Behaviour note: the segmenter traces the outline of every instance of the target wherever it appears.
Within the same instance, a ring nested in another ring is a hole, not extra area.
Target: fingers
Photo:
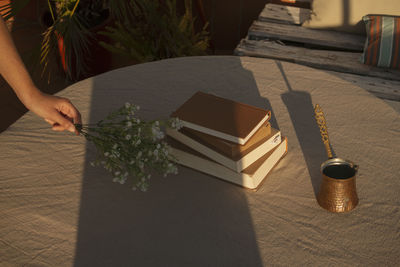
[[[52,124],[52,129],[56,131],[62,131],[67,130],[71,132],[76,133],[77,132],[74,125],[68,117],[64,117],[62,113],[56,111],[51,115],[53,115],[52,118],[48,119],[46,119],[46,121]]]
[[[56,131],[62,131],[67,130],[75,133],[79,136],[79,133],[74,125],[75,124],[81,124],[81,115],[75,107],[68,99],[56,96],[53,96],[45,94],[41,94],[36,98],[32,101],[31,110],[35,112],[38,115],[44,118],[46,122],[52,125],[52,129]]]
[[[44,120],[50,124],[50,125],[54,125],[56,123],[53,121],[45,118]]]
[[[79,112],[72,103],[68,101],[63,107],[64,108],[60,111],[66,115],[70,118],[71,118],[74,124],[82,124],[81,119],[81,115]]]
[[[52,130],[62,132],[62,131],[67,130],[73,133],[75,133],[75,132],[74,128],[64,128],[66,127],[58,124],[54,124],[52,127]]]
[[[52,127],[53,130],[56,131],[63,131],[67,129],[66,127],[59,124],[60,123],[54,122],[55,121],[49,119],[45,119],[45,121],[49,123]]]
[[[67,99],[64,99],[66,100],[61,107],[60,112],[68,119],[75,124],[82,124],[81,119],[81,115],[79,112],[71,102]],[[75,126],[73,124],[73,128],[72,132],[75,132],[78,136],[79,134],[79,133]],[[70,130],[72,129],[68,128],[69,131],[72,131]]]

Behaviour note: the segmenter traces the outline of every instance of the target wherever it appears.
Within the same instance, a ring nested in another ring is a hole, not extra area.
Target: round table
[[[84,123],[94,123],[128,101],[142,107],[138,115],[143,119],[165,118],[198,90],[272,110],[271,124],[289,139],[288,153],[273,170],[256,192],[250,191],[188,168],[179,167],[179,175],[165,177],[153,176],[148,193],[133,192],[129,186],[113,183],[110,174],[100,167],[89,166],[95,155],[95,149],[82,138],[65,132],[61,133],[53,132],[42,119],[29,112],[0,135],[0,214],[0,265],[21,266],[220,266],[248,266],[293,265],[370,266],[397,265],[400,252],[400,115],[387,103],[334,73],[289,63],[266,59],[228,56],[209,56],[172,59],[126,67],[81,81],[61,91],[58,95],[69,98],[81,112]],[[327,159],[313,115],[313,107],[317,102],[324,111],[333,148],[337,156],[355,161],[359,166],[357,177],[357,190],[360,202],[353,211],[341,214],[328,212],[318,205],[315,197],[321,181],[320,164]]]

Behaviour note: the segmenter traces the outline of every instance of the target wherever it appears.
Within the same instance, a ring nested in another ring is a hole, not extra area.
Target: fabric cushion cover
[[[361,62],[365,64],[370,65],[387,68],[400,69],[400,16],[374,15],[367,15],[363,17],[364,24],[365,22],[367,36]]]

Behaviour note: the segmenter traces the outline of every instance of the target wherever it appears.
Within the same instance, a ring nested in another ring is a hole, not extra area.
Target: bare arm
[[[2,18],[0,18],[0,73],[13,89],[20,100],[27,108],[39,116],[43,118],[52,125],[53,130],[59,131],[68,130],[72,132],[77,132],[73,124],[74,123],[81,123],[81,119],[79,111],[73,106],[71,102],[67,99],[42,93],[34,84],[21,59],[15,47],[6,25]]]

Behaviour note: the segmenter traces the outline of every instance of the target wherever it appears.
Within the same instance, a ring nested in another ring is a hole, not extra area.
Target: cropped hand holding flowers
[[[139,189],[142,191],[147,191],[149,186],[149,181],[153,170],[166,176],[169,174],[177,174],[177,168],[173,161],[172,156],[168,153],[169,147],[167,143],[163,140],[165,135],[161,128],[166,126],[177,129],[180,129],[180,122],[176,118],[161,122],[156,120],[150,121],[142,121],[135,117],[136,112],[140,107],[126,102],[126,105],[114,112],[110,113],[105,119],[100,121],[93,126],[80,124],[76,125],[77,130],[90,142],[94,144],[97,150],[97,159],[91,163],[94,166],[101,165],[113,175],[113,181],[123,184],[127,181],[128,177],[133,177],[133,190]]]

